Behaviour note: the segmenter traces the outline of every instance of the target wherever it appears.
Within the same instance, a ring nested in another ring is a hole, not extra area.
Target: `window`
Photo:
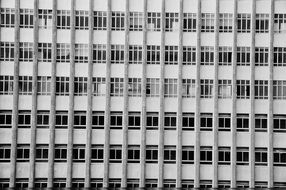
[[[165,80],[164,89],[164,97],[177,97],[177,79],[166,79],[165,77],[164,82]]]
[[[233,18],[233,14],[229,13],[220,13],[219,16],[219,32],[232,32]]]
[[[268,54],[269,56],[268,48],[260,47],[259,48],[255,48],[255,66],[267,66],[268,64]]]
[[[209,79],[202,79],[201,82],[201,98],[212,98],[213,94],[213,80]]]
[[[267,189],[267,186],[268,188],[267,182],[259,181],[257,182],[255,182],[255,189]]]
[[[86,112],[84,111],[75,111],[74,114],[74,128],[86,128]]]
[[[218,122],[218,130],[221,131],[230,131],[231,129],[231,114],[229,114],[219,113]]]
[[[110,121],[111,119],[110,123],[111,129],[122,129],[123,119],[122,112],[111,112],[110,115]]]
[[[200,164],[211,164],[212,162],[212,147],[200,147]]]
[[[48,160],[48,154],[49,148],[48,150],[48,145],[46,145],[40,144],[42,145],[37,145],[36,148],[36,161],[37,161],[44,162],[42,161],[47,162]]]
[[[218,86],[218,98],[223,98],[228,99],[232,97],[232,81],[230,80],[219,80],[218,83],[219,83]]]
[[[267,148],[255,148],[255,165],[267,165]]]
[[[73,178],[72,181],[72,189],[84,189],[84,179],[78,178]]]
[[[147,64],[160,64],[160,46],[152,45],[147,45]]]
[[[249,114],[237,114],[237,131],[249,131]]]
[[[94,77],[93,80],[93,84],[92,82],[93,89],[92,89],[94,97],[95,96],[104,96],[106,91],[106,82],[105,78],[99,77]]]
[[[56,178],[54,179],[53,188],[65,188],[66,186],[66,179],[64,178]]]
[[[11,76],[2,76],[4,75],[0,76],[0,95],[12,95],[13,93],[13,78],[15,77]]]
[[[268,81],[266,80],[255,80],[255,99],[268,99]]]
[[[141,95],[141,78],[129,78],[128,81],[129,79],[128,86],[128,95],[131,97],[140,97]]]
[[[139,188],[139,179],[127,179],[127,189],[132,190],[140,189]]]
[[[1,24],[1,28],[4,27],[9,27],[13,28],[15,24],[15,9],[13,8],[1,8],[1,14],[0,12],[1,18],[0,16]]]
[[[92,127],[94,128],[103,129],[104,127],[104,112],[93,112],[92,115]]]
[[[22,95],[32,95],[32,76],[19,76],[19,94]]]
[[[237,65],[240,66],[250,66],[250,47],[237,47]]]
[[[39,28],[42,29],[51,29],[52,27],[52,10],[48,9],[40,9],[38,10],[39,24]]]
[[[274,123],[274,132],[286,132],[286,115],[274,115],[274,119],[273,117]]]
[[[286,188],[286,183],[284,182],[274,182],[274,188],[283,188],[281,189]]]
[[[175,190],[176,188],[176,180],[174,179],[164,179],[163,186],[164,186],[163,189],[170,190]]]
[[[248,165],[249,163],[249,148],[237,147],[237,165]]]
[[[140,45],[130,45],[129,48],[129,64],[142,64],[143,54],[142,50],[142,46]]]
[[[74,59],[75,63],[88,63],[88,44],[75,44],[75,55]]]
[[[200,189],[207,189],[212,188],[212,180],[200,180]]]
[[[178,31],[180,26],[179,25],[179,13],[165,13],[165,31],[171,32],[174,31]]]
[[[219,147],[218,150],[218,164],[225,165],[230,165],[231,157],[230,147]]]
[[[256,14],[256,25],[255,23],[256,28],[256,32],[259,33],[268,33],[269,31],[269,14]]]
[[[103,145],[92,145],[91,152],[91,161],[94,162],[103,162],[104,154],[104,149]]]
[[[75,77],[74,80],[74,95],[77,96],[86,96],[87,94],[87,77]]]
[[[33,28],[34,23],[33,22],[33,18],[34,10],[32,9],[20,9],[20,28]]]
[[[0,111],[0,127],[3,128],[11,128],[12,126],[12,111]]]
[[[139,146],[135,145],[128,145],[128,163],[139,163],[140,161],[140,146],[138,145]]]
[[[113,179],[109,179],[109,185],[108,189],[113,190],[120,190],[121,186],[121,179],[115,179],[117,178]]]
[[[215,14],[213,13],[202,13],[201,18],[202,19],[201,32],[214,32],[215,20]]]
[[[11,150],[11,146],[9,145],[5,145],[1,144],[0,149],[0,162],[10,162]],[[1,184],[1,181],[0,183]],[[1,189],[1,186],[0,187]]]
[[[229,189],[230,187],[230,181],[226,180],[219,180],[218,183],[218,188],[221,189]]]
[[[274,66],[286,66],[286,48],[284,47],[285,48],[281,47],[274,47]],[[286,24],[285,25],[286,27]]]
[[[39,62],[51,62],[52,60],[52,44],[50,43],[38,43],[38,56],[39,56],[38,58]]]
[[[182,118],[182,129],[185,130],[194,130],[195,122],[194,124],[195,120],[194,113],[183,113]]]
[[[143,13],[141,12],[130,12],[130,21],[129,25],[130,23],[129,30],[132,31],[142,31],[143,29],[143,22],[144,24]]]
[[[183,146],[182,149],[182,163],[185,164],[194,164],[194,147]]]
[[[286,31],[286,14],[274,14],[274,32],[277,33],[285,33]]]
[[[125,13],[123,12],[112,12],[111,21],[111,30],[115,30],[118,31],[126,29],[123,27],[125,27],[124,25]]]
[[[57,162],[61,161],[65,162],[67,158],[67,146],[65,145],[55,145],[55,150],[54,148],[55,152],[55,160],[56,162],[59,161]]]
[[[249,182],[247,181],[237,181],[237,188],[249,188]]]
[[[69,77],[56,77],[56,95],[67,96],[69,95]]]
[[[121,163],[122,155],[122,149],[121,145],[110,145],[110,162],[113,163]]]
[[[197,18],[195,13],[183,13],[183,32],[196,32],[196,20]]]
[[[0,42],[0,61],[14,61],[14,43],[12,42]]]
[[[250,33],[251,29],[251,14],[238,14],[237,17],[237,32],[240,33]]]
[[[34,185],[35,189],[43,189],[47,188],[47,178],[36,178],[35,181]]]
[[[111,82],[110,93],[111,96],[123,96],[124,82],[124,78],[111,78]]]
[[[123,64],[124,62],[124,45],[111,45],[111,63],[114,64]]]
[[[286,99],[286,81],[282,80],[274,80],[273,83],[273,98],[276,99]]]
[[[159,121],[158,113],[156,112],[147,112],[146,121],[146,129],[158,129]]]
[[[15,188],[16,187],[15,189],[27,189],[28,187],[28,179],[26,178],[16,178]]]
[[[176,146],[164,146],[164,163],[175,163],[176,161]]]
[[[38,76],[37,79],[37,94],[40,95],[50,95],[51,93],[51,77],[49,76]]]
[[[240,99],[249,99],[250,97],[250,81],[248,80],[237,80],[237,98]]]
[[[160,83],[159,85],[160,79],[158,78],[147,78],[146,91],[146,96],[149,97],[159,97],[159,91]]]
[[[25,42],[20,42],[19,45],[19,49],[20,53],[19,57],[19,61],[32,62],[33,60],[33,43]]]
[[[201,65],[213,65],[214,63],[214,47],[204,46],[202,46],[201,49]]]
[[[262,131],[266,132],[267,130],[267,114],[255,114],[255,131]]]
[[[93,63],[98,63],[105,64],[107,59],[106,54],[107,49],[105,48],[107,48],[105,44],[93,44]]]
[[[107,28],[107,12],[100,11],[96,11],[95,13],[94,11],[94,28],[92,29],[97,30],[106,30]]]
[[[57,10],[57,29],[70,29],[71,25],[70,20],[70,11],[68,10]]]
[[[25,144],[19,145],[18,143],[17,150],[17,161],[25,162],[29,162],[30,150],[30,149],[29,145],[23,145]]]
[[[176,113],[165,113],[164,118],[164,129],[167,130],[175,130],[176,128],[177,122],[177,118]]]
[[[165,46],[165,64],[168,65],[177,65],[178,63],[178,46]]]
[[[161,13],[155,12],[148,12],[147,17],[147,24],[148,22],[147,27],[148,31],[160,31],[161,27]]]
[[[29,111],[19,111],[18,116],[18,127],[21,128],[30,128],[31,126],[31,112]]]
[[[84,145],[73,145],[73,161],[78,162],[84,162],[85,160],[85,149]]]
[[[76,10],[75,13],[75,29],[86,30],[88,30],[89,26],[88,20],[89,16],[88,18],[89,13],[88,11],[78,10]]]
[[[146,163],[157,163],[158,161],[158,146],[154,145],[153,146],[151,145],[147,145],[146,148]]]
[[[56,61],[62,63],[60,62],[64,62],[66,63],[70,62],[70,44],[64,43],[57,43],[57,50]]]
[[[128,117],[128,129],[140,129],[141,123],[141,119],[140,112],[129,112]]]
[[[286,149],[281,149],[275,148],[274,151],[273,155],[274,157],[274,166],[286,166]]]
[[[99,189],[103,187],[103,179],[101,178],[102,179],[98,178],[100,179],[92,178],[91,177],[91,181],[90,185],[92,189]]]
[[[154,189],[156,189],[158,185],[157,186],[158,180],[156,179],[146,179],[145,186],[146,189],[149,190],[156,188]]]
[[[56,128],[67,128],[68,124],[68,112],[66,111],[57,111],[56,114]]]
[[[201,113],[200,116],[200,130],[203,131],[212,131],[212,127],[213,123],[212,125],[213,120],[212,117],[213,117],[211,113]]]
[[[182,94],[183,98],[194,98],[196,94],[196,90],[195,85],[196,87],[195,83],[195,79],[182,79]]]
[[[40,128],[48,128],[49,126],[49,111],[38,111],[37,114],[37,127]]]
[[[219,65],[227,66],[231,66],[232,62],[232,47],[229,47],[225,46],[223,47],[219,47]]]
[[[182,189],[184,190],[193,189],[194,187],[194,180],[184,180],[183,178],[182,183]]]
[[[183,65],[195,65],[196,63],[196,47],[188,46],[183,46]]]

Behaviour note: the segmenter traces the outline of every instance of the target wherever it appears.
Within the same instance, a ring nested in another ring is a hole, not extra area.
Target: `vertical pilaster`
[[[29,162],[30,166],[29,187],[30,188],[34,188],[35,170],[35,165],[36,145],[36,136],[37,116],[37,86],[38,66],[38,0],[34,0],[34,20],[33,26],[34,24],[33,33],[33,71],[32,92],[32,101],[31,122],[31,135],[30,154],[30,158]]]
[[[17,166],[16,159],[17,146],[18,118],[18,112],[19,92],[19,51],[20,31],[20,14],[19,16],[20,10],[20,0],[15,0],[15,18],[14,39],[14,44],[15,42],[14,48],[15,46],[14,53],[14,69],[13,90],[13,104],[12,117],[11,144],[11,150],[10,171],[10,182],[9,187],[11,188],[15,188],[16,170],[16,164]]]
[[[94,0],[89,0],[89,16],[88,20],[89,32],[88,57],[88,71],[87,92],[87,109],[86,122],[87,120],[86,127],[86,138],[85,159],[85,164],[86,162],[85,169],[85,188],[90,188],[91,170],[91,158],[92,128],[92,114],[93,100],[92,87],[93,67],[93,29],[94,21],[93,12]]]

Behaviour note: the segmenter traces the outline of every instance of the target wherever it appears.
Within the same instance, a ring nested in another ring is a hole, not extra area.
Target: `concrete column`
[[[75,0],[71,0],[71,15],[70,20],[71,20],[70,41],[70,66],[69,87],[69,99],[68,120],[68,134],[67,155],[67,170],[66,185],[67,189],[72,187],[72,182],[73,162],[73,136],[74,116],[74,88],[75,68]]]
[[[110,49],[111,37],[111,0],[108,0],[107,3],[108,14],[107,17],[107,53],[106,72],[106,86],[105,105],[105,114],[104,119],[105,127],[104,131],[105,135],[104,150],[104,170],[103,187],[107,189],[108,188],[109,176],[109,160],[110,154],[109,150],[110,144],[110,82],[111,64],[110,57],[111,53]]]
[[[200,186],[200,73],[201,53],[201,0],[197,0],[197,14],[196,33],[197,37],[196,46],[196,82],[196,90],[195,111],[195,137],[194,156],[194,166],[195,171],[194,182],[194,188],[199,188]]]
[[[123,97],[124,101],[123,116],[123,134],[122,153],[122,176],[121,187],[123,188],[127,188],[127,169],[128,149],[128,106],[129,102],[128,95],[128,76],[129,56],[129,0],[126,0],[125,9],[125,35],[124,54],[124,84]]]
[[[88,69],[87,98],[87,102],[86,129],[86,138],[85,159],[85,188],[90,188],[91,168],[91,161],[92,131],[92,115],[93,95],[92,88],[93,68],[93,34],[94,16],[93,12],[94,0],[89,0],[89,43],[89,47],[88,52],[89,50],[88,57]]]
[[[57,42],[57,0],[53,0],[53,7],[52,28],[52,63],[51,74],[51,91],[50,104],[49,125],[49,146],[48,167],[48,182],[47,186],[48,188],[52,188],[53,187],[54,169],[54,159],[55,139],[55,124],[56,104],[56,62],[57,48],[56,50]]]
[[[16,164],[17,150],[17,139],[18,119],[18,112],[19,92],[19,48],[20,32],[20,28],[19,26],[20,22],[20,18],[19,14],[20,10],[20,0],[15,0],[15,18],[14,39],[15,46],[14,51],[14,66],[13,93],[13,105],[12,116],[11,145],[11,150],[10,171],[10,182],[9,187],[11,188],[15,188],[16,172],[16,168],[17,162]]]
[[[178,96],[177,100],[178,102],[177,115],[177,139],[176,156],[177,160],[176,164],[177,172],[176,185],[177,189],[182,187],[182,182],[181,184],[182,178],[182,75],[183,47],[183,0],[180,0],[179,3],[180,3],[179,18],[179,27],[180,25],[179,34],[179,42],[178,69],[178,88],[177,92]]]
[[[233,37],[232,42],[233,40],[232,47],[232,92],[232,96],[231,123],[231,188],[236,188],[236,183],[237,179],[236,174],[236,132],[237,125],[236,118],[236,113],[237,93],[236,87],[237,63],[237,0],[233,0],[234,5],[233,12]]]
[[[31,134],[30,155],[30,161],[29,159],[30,169],[29,184],[29,188],[34,188],[35,172],[35,165],[36,145],[36,137],[37,117],[37,87],[38,67],[38,0],[34,0],[34,20],[33,26],[34,24],[33,35],[33,42],[33,73],[32,94],[32,101],[31,122]]]

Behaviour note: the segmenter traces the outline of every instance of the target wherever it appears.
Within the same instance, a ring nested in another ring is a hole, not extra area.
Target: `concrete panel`
[[[92,140],[91,144],[104,144],[104,140],[105,138],[104,133],[104,129],[95,129],[97,130],[92,130]]]
[[[55,144],[67,144],[68,142],[68,129],[55,129]]]
[[[18,128],[17,141],[18,144],[30,144],[31,140],[31,130],[28,128]]]

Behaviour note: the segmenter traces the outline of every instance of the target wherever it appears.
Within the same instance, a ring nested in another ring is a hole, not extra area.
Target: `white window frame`
[[[93,30],[106,30],[107,28],[107,12],[105,11],[95,11],[94,14],[94,25]]]
[[[219,65],[222,66],[231,66],[232,64],[232,47],[224,46],[220,47],[219,48]]]
[[[178,64],[179,54],[178,46],[165,46],[165,64],[168,65],[176,65]]]
[[[76,10],[75,13],[75,29],[84,30],[88,30],[89,28],[89,13],[88,11],[80,10]]]
[[[33,84],[32,76],[19,76],[19,95],[32,95],[32,82]]]
[[[174,32],[179,30],[180,29],[179,20],[179,13],[171,12],[166,12],[165,15],[165,31],[168,32]]]
[[[231,80],[227,80],[223,79],[225,80],[218,80],[218,98],[224,99],[228,99],[232,98],[232,82]]]
[[[41,62],[51,62],[52,60],[52,43],[38,43],[38,61]]]
[[[269,18],[270,18],[269,14],[256,14],[256,24],[255,22],[256,29],[256,33],[268,33],[269,31],[270,23]]]
[[[104,64],[106,63],[107,59],[107,48],[106,44],[93,44],[93,63]]]
[[[284,66],[286,66],[286,47],[274,47],[274,64],[273,62],[274,66],[286,67]],[[286,24],[285,25],[286,27]]]
[[[0,53],[1,51],[0,57],[0,61],[10,61],[10,62],[14,61],[14,56],[15,58],[14,51],[14,42],[0,42]]]
[[[183,46],[183,59],[182,64],[185,65],[196,65],[196,47],[192,46]]]
[[[32,62],[33,60],[33,54],[34,52],[33,47],[33,43],[27,42],[20,42],[19,45],[19,61],[28,62]]]
[[[143,31],[144,20],[143,15],[144,17],[143,12],[130,12],[129,23],[129,30],[132,31]]]
[[[195,114],[193,113],[183,113],[182,116],[182,130],[189,130],[193,131],[195,127]]]
[[[237,80],[236,83],[237,87],[236,85],[237,89],[237,99],[249,99],[250,97],[250,81],[248,80]]]
[[[195,13],[183,13],[183,32],[196,32],[196,26],[197,18],[197,14]]]
[[[40,95],[50,95],[51,93],[51,76],[38,76],[37,79],[37,94]]]
[[[255,99],[268,99],[268,87],[269,89],[268,84],[269,84],[268,80],[255,80]]]
[[[112,64],[124,64],[124,45],[118,45],[112,44],[111,47],[110,52],[111,50],[111,60],[110,60]]]
[[[70,29],[71,27],[71,14],[70,10],[57,10],[57,29]]]
[[[211,113],[201,113],[200,116],[200,131],[212,131],[213,129],[213,114]]]
[[[251,14],[245,13],[241,14],[238,14],[237,17],[237,32],[240,33],[250,33],[251,29]]]
[[[159,12],[148,12],[147,15],[147,30],[150,31],[160,31],[161,29],[161,13]]]
[[[277,33],[286,33],[286,14],[274,14],[274,32]]]
[[[256,47],[255,50],[255,66],[268,66],[269,58],[269,51],[268,47]]]
[[[160,78],[147,78],[146,89],[146,96],[149,97],[159,97],[160,83]]]
[[[53,11],[50,9],[39,9],[38,11],[39,23],[38,21],[39,25],[39,29],[52,29],[52,24],[53,26],[52,21],[53,23],[52,19]]]
[[[77,96],[87,96],[87,77],[74,77],[74,95]]]
[[[201,82],[200,86],[201,84],[201,90],[200,97],[203,98],[212,98],[213,96],[213,92],[214,86],[213,79],[201,79],[200,83]]]
[[[75,63],[88,63],[88,59],[89,49],[88,44],[75,44],[75,55],[74,59]]]
[[[174,78],[165,78],[164,81],[164,97],[168,97],[170,98],[177,97],[178,85],[178,80]]]
[[[160,58],[161,60],[160,53],[160,46],[154,45],[147,45],[147,64],[160,64]]]
[[[250,58],[251,60],[250,53],[250,47],[237,47],[237,66],[250,66]]]
[[[71,59],[70,55],[71,51],[70,53],[70,46],[71,48],[70,44],[66,43],[57,43],[57,47],[55,48],[57,48],[56,53],[57,51],[56,60],[57,62],[62,63],[69,63],[70,61],[70,57]]]
[[[233,20],[233,14],[231,13],[220,13],[219,16],[219,21],[220,25],[219,28],[219,32],[227,33],[231,33],[232,32]]]
[[[239,132],[248,132],[249,130],[250,123],[249,114],[237,114],[236,121],[237,119],[237,129],[235,129]]]
[[[14,78],[13,76],[3,75],[5,76],[1,75],[0,76],[0,95],[12,95],[13,93],[13,84],[14,82],[13,83]]]
[[[129,64],[142,64],[143,58],[143,46],[141,45],[129,45]]]
[[[15,9],[13,8],[1,8],[0,11],[1,11],[0,16],[1,14],[1,28],[4,27],[14,28],[15,24]]]
[[[125,12],[115,11],[113,11],[111,15],[111,30],[117,31],[121,31],[125,30]]]
[[[201,65],[214,65],[214,47],[212,46],[202,46],[201,49]]]
[[[34,10],[32,9],[20,9],[20,24],[19,22],[20,28],[33,28],[34,26],[33,19],[34,21]]]
[[[60,77],[56,77],[56,95],[61,96],[68,96],[69,94],[69,77],[62,77],[58,76]]]
[[[201,13],[201,32],[214,32],[215,26],[215,14],[213,13]]]
[[[106,78],[102,77],[93,77],[92,86],[93,86],[92,93],[93,91],[93,96],[105,96],[106,92]]]

